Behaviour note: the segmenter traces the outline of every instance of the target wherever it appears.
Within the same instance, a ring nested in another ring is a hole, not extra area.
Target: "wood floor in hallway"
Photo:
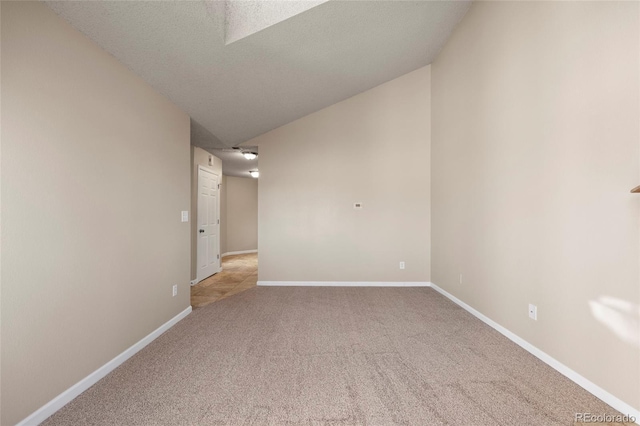
[[[254,287],[257,283],[258,259],[257,253],[244,254],[227,256],[222,259],[222,271],[202,281],[196,285],[191,287],[191,304],[193,308],[199,308]]]

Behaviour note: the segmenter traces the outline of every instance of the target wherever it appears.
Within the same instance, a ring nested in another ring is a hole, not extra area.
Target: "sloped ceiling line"
[[[235,146],[261,134],[431,63],[442,46],[470,5],[470,1],[271,1],[269,6],[256,1],[208,1],[47,1],[48,6],[129,68],[193,118],[193,145],[207,148]],[[251,10],[271,11],[261,18],[250,14]]]

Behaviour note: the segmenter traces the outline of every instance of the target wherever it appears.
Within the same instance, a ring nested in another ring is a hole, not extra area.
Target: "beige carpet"
[[[331,288],[257,287],[197,310],[45,422],[45,425],[438,425],[572,425],[575,412],[612,413],[617,412],[429,288]]]

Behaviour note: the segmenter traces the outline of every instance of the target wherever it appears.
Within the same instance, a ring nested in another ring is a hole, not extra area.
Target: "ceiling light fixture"
[[[249,171],[249,174],[254,178],[258,178],[259,176],[259,171],[257,170],[251,170],[253,171]]]
[[[257,158],[257,153],[253,152],[251,152],[247,151],[242,153],[244,157],[248,160],[252,160],[256,158]]]

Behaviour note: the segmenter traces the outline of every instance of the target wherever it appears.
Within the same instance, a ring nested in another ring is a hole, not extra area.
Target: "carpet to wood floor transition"
[[[43,423],[47,426],[60,425],[444,425],[571,425],[577,412],[618,414],[617,412],[430,288],[371,288],[257,287],[197,310]]]
[[[193,308],[198,308],[206,306],[212,303],[247,290],[256,286],[258,274],[258,257],[257,253],[249,253],[245,254],[225,256],[222,260],[222,271],[203,280],[196,285],[191,287],[191,304]]]

